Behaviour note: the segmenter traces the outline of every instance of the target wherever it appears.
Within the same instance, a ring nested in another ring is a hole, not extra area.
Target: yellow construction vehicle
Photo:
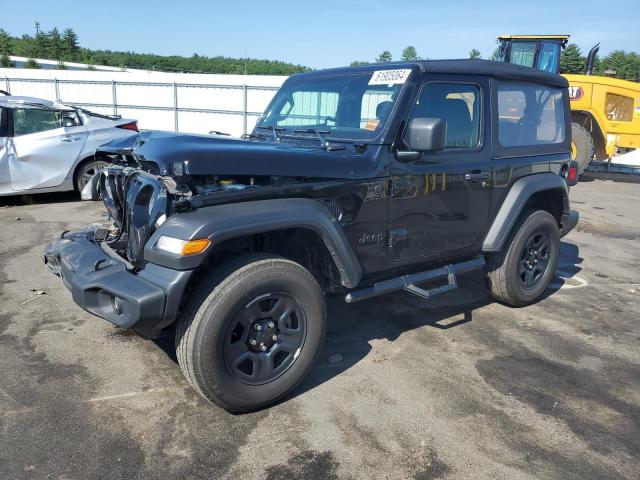
[[[573,158],[578,161],[580,172],[584,171],[593,159],[604,160],[640,148],[640,83],[608,77],[593,75],[593,64],[600,45],[596,45],[589,53],[584,74],[564,74],[570,85],[569,90],[572,114],[572,150]],[[498,37],[500,56],[500,61],[508,62],[536,68],[554,73],[559,73],[561,50],[568,44],[569,35],[505,35]]]

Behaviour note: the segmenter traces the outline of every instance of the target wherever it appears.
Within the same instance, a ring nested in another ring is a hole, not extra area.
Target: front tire
[[[301,382],[315,361],[324,340],[326,320],[325,305],[322,290],[313,276],[299,264],[283,258],[269,255],[247,255],[220,267],[204,280],[196,290],[179,320],[176,331],[176,346],[178,362],[184,375],[194,389],[206,399],[233,413],[252,411],[274,403],[286,396]]]
[[[514,228],[501,251],[487,256],[486,277],[487,284],[494,298],[509,305],[519,307],[528,305],[535,302],[544,293],[555,273],[559,259],[560,239],[559,228],[556,220],[549,212],[540,210],[528,210],[522,214],[518,223]]]

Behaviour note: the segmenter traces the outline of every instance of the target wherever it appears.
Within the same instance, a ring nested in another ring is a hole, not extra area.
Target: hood
[[[190,175],[237,175],[313,177],[349,179],[359,177],[373,176],[375,169],[372,152],[357,153],[352,146],[345,143],[345,150],[326,151],[318,146],[313,146],[315,139],[311,137],[307,143],[311,146],[303,146],[272,142],[238,139],[221,136],[186,134],[155,131],[147,131],[135,136],[115,140],[100,147],[97,151],[110,155],[116,154],[133,155],[138,161],[157,163],[161,175],[172,175],[174,162],[182,163],[184,173]]]

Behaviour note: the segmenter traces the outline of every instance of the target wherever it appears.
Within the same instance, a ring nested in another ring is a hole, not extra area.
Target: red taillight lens
[[[575,182],[577,179],[578,173],[578,169],[574,166],[570,166],[568,171],[567,180],[570,182]]]
[[[116,127],[121,129],[130,130],[137,132],[139,132],[138,126],[137,125],[137,121],[133,121],[135,122],[125,123],[127,124],[117,125]]]

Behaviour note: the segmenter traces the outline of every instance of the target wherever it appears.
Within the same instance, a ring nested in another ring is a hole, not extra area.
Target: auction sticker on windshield
[[[374,71],[371,78],[368,83],[370,85],[385,85],[404,84],[406,80],[411,72],[411,69],[397,69],[395,70],[384,70]]]

